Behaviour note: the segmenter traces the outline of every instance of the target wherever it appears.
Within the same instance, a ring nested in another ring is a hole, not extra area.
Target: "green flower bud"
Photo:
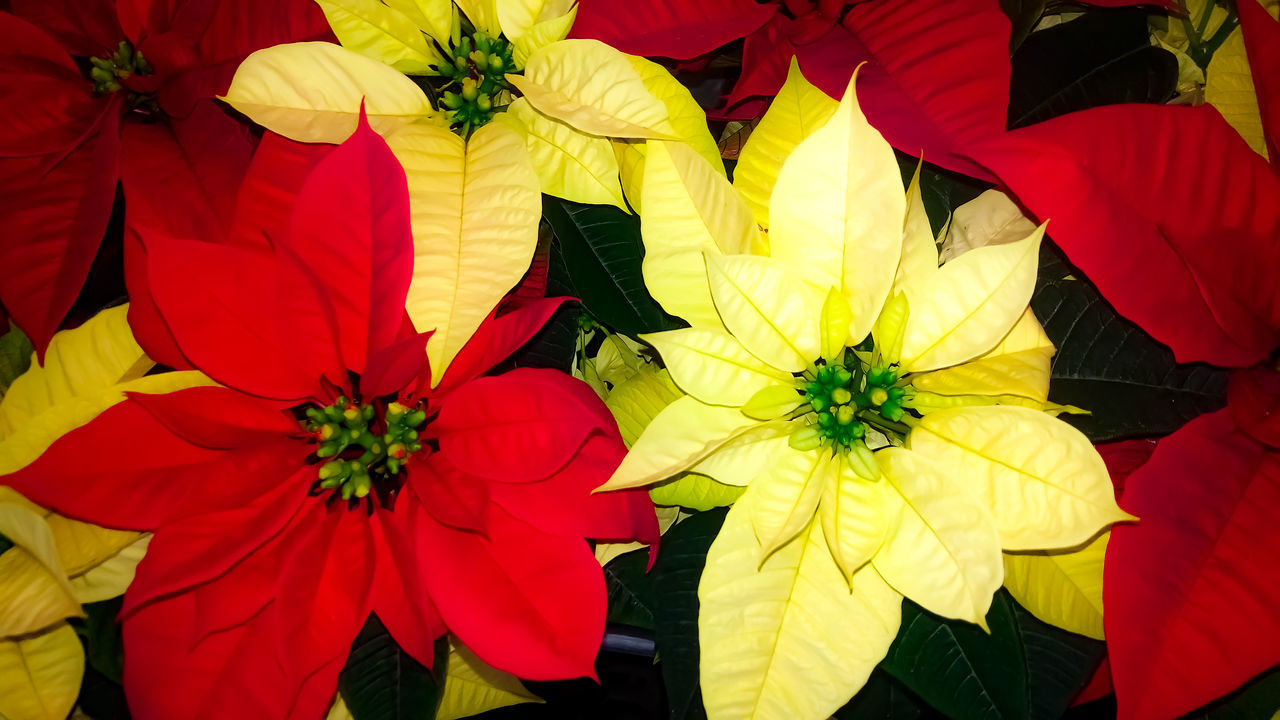
[[[833,402],[838,405],[847,405],[852,399],[852,394],[846,387],[838,387],[832,392],[831,397]]]
[[[788,441],[790,446],[794,449],[801,451],[808,451],[816,449],[821,443],[821,437],[817,427],[810,425],[807,425],[796,428],[791,434]]]

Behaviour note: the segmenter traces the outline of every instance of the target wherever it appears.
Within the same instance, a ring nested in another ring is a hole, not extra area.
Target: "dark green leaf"
[[[120,625],[117,616],[122,606],[123,598],[119,597],[107,600],[82,605],[85,614],[85,618],[72,621],[85,646],[88,663],[106,678],[117,684],[122,682],[123,648]]]
[[[925,705],[900,683],[887,673],[877,667],[872,673],[867,682],[851,701],[833,715],[836,720],[922,720],[926,718],[941,717]]]
[[[1196,712],[1186,716],[1183,720],[1273,720],[1280,709],[1280,666],[1255,678],[1236,691]]]
[[[346,664],[339,676],[338,689],[355,720],[429,720],[433,718],[441,699],[448,655],[447,639],[442,637],[436,643],[433,673],[402,650],[376,616],[371,616],[354,641]]]
[[[0,337],[0,394],[6,392],[15,379],[27,370],[32,360],[33,347],[27,336],[14,325],[9,331]]]
[[[1177,364],[1170,350],[1147,335],[1135,324],[1119,316],[1091,285],[1072,273],[1055,248],[1047,244],[1042,248],[1039,275],[1031,306],[1058,351],[1053,359],[1049,399],[1059,403],[1074,405],[1090,411],[1092,415],[1062,415],[1063,419],[1080,429],[1095,442],[1142,435],[1165,435],[1199,415],[1225,406],[1226,372],[1203,364]]]
[[[122,686],[117,682],[106,677],[91,664],[86,666],[76,705],[88,716],[94,720],[132,720]]]
[[[1088,638],[1041,622],[1010,599],[1010,604],[1014,609],[1028,669],[1031,720],[1057,720],[1066,712],[1072,701],[1085,686],[1105,654],[1105,643]]]
[[[1020,47],[1039,21],[1044,12],[1048,0],[1000,0],[999,4],[1001,9],[1011,22],[1011,32],[1009,46],[1011,52],[1015,52]]]
[[[0,534],[0,554],[14,547],[14,543],[2,534]]]
[[[1028,675],[1021,637],[1012,603],[1003,592],[995,596],[986,619],[992,633],[988,635],[976,625],[962,621],[941,619],[909,601],[904,601],[901,628],[881,667],[937,710],[954,719],[985,718],[1015,719],[1028,717]]]
[[[653,570],[656,604],[654,615],[656,626],[655,639],[670,708],[672,720],[692,720],[705,717],[699,689],[699,651],[697,622],[699,606],[697,589],[709,548],[724,521],[726,509],[715,509],[696,514],[680,522],[663,536],[659,554]]]
[[[955,208],[975,198],[990,186],[989,185],[926,162],[921,169],[921,196],[935,236],[940,232]],[[909,185],[918,163],[918,159],[899,151],[895,151],[905,187]]]
[[[604,574],[608,596],[608,621],[650,630],[655,629],[654,620],[655,592],[653,575],[647,571],[649,552],[647,547],[629,552],[611,560],[604,568]]]
[[[1077,19],[1031,34],[1013,55],[1007,126],[1017,128],[1082,109],[1117,103],[1164,103],[1175,93],[1178,75],[1177,60],[1171,53],[1150,44],[1146,13],[1139,9],[1093,9]]]
[[[678,321],[667,315],[650,295],[644,283],[641,268],[644,251],[638,217],[611,206],[585,205],[544,195],[544,214],[561,246],[565,264],[574,287],[588,312],[603,324],[617,331],[632,335],[678,327]]]
[[[567,373],[572,369],[579,340],[579,318],[581,314],[581,307],[575,303],[567,303],[558,309],[544,327],[523,347],[505,361],[494,368],[493,373],[503,372],[518,367],[552,368]]]

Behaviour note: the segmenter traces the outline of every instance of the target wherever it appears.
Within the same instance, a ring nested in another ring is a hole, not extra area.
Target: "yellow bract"
[[[51,631],[18,638],[0,639],[0,714],[8,720],[63,720],[70,712],[75,703],[84,669],[84,654],[74,629],[66,623],[61,623]]]
[[[412,18],[378,0],[316,0],[343,47],[358,52],[404,73],[418,75],[428,73],[433,65],[438,65],[442,59],[424,36]]]
[[[619,166],[609,139],[579,132],[569,125],[536,111],[524,98],[512,102],[508,112],[523,125],[527,133],[527,148],[543,192],[581,203],[612,205],[625,210],[626,206],[619,177]]]
[[[1103,621],[1103,568],[1110,530],[1080,547],[1072,549],[1005,554],[1005,586],[1017,602],[1042,621],[1099,640],[1105,640]]]
[[[1233,128],[1240,134],[1253,150],[1264,158],[1268,157],[1264,131],[1258,101],[1241,29],[1237,27],[1214,53],[1207,68],[1205,89],[1205,100],[1216,108]]]

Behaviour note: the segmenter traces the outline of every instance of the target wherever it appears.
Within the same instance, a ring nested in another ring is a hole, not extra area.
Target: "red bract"
[[[246,129],[211,103],[214,95],[225,91],[241,58],[258,49],[279,43],[329,37],[328,26],[318,6],[308,0],[228,0],[120,0],[14,0],[10,13],[0,13],[0,99],[6,107],[0,134],[0,265],[24,270],[0,276],[0,299],[42,352],[78,294],[110,217],[118,179],[123,179],[130,200],[144,191],[130,180],[144,172],[164,172],[164,202],[174,208],[193,208],[193,219],[216,218],[220,196],[233,192],[237,180],[252,149]],[[202,156],[213,156],[226,171],[209,173],[195,170]]]
[[[448,630],[495,667],[538,680],[590,675],[602,635],[606,603],[601,571],[585,538],[655,542],[659,530],[646,493],[592,495],[625,454],[611,415],[585,384],[552,370],[524,369],[484,377],[493,364],[527,341],[561,300],[522,301],[499,309],[479,330],[433,391],[425,351],[427,335],[414,332],[403,308],[414,259],[405,176],[383,141],[363,122],[355,135],[318,163],[296,192],[262,196],[231,223],[241,238],[270,237],[270,242],[214,243],[174,238],[150,225],[140,230],[145,271],[157,316],[183,358],[223,384],[156,395],[133,395],[60,440],[28,467],[0,481],[65,514],[104,525],[155,531],[151,546],[124,600],[125,687],[137,718],[318,718],[330,700],[351,643],[372,611],[409,654],[429,666],[435,639]],[[246,181],[252,187],[282,187],[281,178],[298,177],[289,146],[268,138]],[[294,206],[282,226],[280,209],[265,209],[273,201]],[[263,212],[263,224],[244,212]]]
[[[1161,442],[1149,461],[1130,476],[1120,505],[1141,518],[1138,523],[1115,526],[1108,546],[1104,587],[1106,631],[1120,719],[1174,718],[1221,697],[1280,660],[1280,620],[1274,611],[1280,604],[1280,584],[1275,583],[1275,569],[1280,566],[1280,528],[1274,521],[1275,508],[1280,507],[1280,448],[1260,442],[1256,432],[1268,433],[1267,419],[1280,408],[1275,392],[1280,378],[1275,371],[1252,370],[1232,378],[1231,407],[1196,419]]]
[[[766,22],[777,11],[774,5],[757,3],[753,0],[711,0],[700,2],[632,2],[628,0],[580,0],[571,37],[600,39],[624,52],[682,59],[690,59],[752,32]]]

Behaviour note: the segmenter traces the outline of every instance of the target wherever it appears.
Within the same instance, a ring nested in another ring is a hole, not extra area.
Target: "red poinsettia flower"
[[[0,100],[5,108],[0,129],[0,266],[24,269],[0,276],[0,299],[41,352],[71,306],[89,270],[111,214],[118,180],[124,179],[126,195],[160,191],[169,203],[217,224],[236,188],[224,176],[242,174],[253,148],[246,128],[211,103],[214,95],[225,91],[241,59],[255,50],[279,43],[331,37],[322,11],[309,0],[13,0],[10,13],[0,13]],[[190,169],[194,158],[215,158],[222,170],[198,175]]]
[[[144,235],[149,286],[156,308],[184,356],[218,383],[157,395],[134,394],[52,445],[42,458],[0,481],[67,515],[108,526],[154,530],[154,539],[124,600],[125,686],[136,718],[319,718],[330,701],[351,643],[372,611],[408,653],[429,666],[434,641],[447,630],[495,667],[537,680],[590,675],[602,636],[606,604],[602,573],[585,538],[657,541],[657,523],[646,495],[590,494],[609,476],[625,452],[610,413],[585,384],[553,370],[523,368],[496,375],[483,374],[531,337],[561,300],[519,301],[492,314],[432,389],[423,335],[414,331],[403,308],[414,262],[405,176],[384,142],[363,123],[355,135],[320,161],[302,184],[285,230],[254,246]],[[292,171],[255,165],[252,174]],[[269,211],[261,237],[277,222]]]

